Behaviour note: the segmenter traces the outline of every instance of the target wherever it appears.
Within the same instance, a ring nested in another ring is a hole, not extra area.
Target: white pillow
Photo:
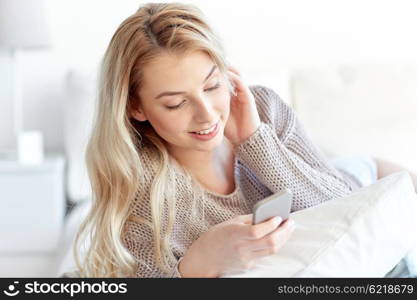
[[[330,201],[314,207],[291,214],[296,226],[292,236],[279,253],[259,259],[255,267],[243,272],[226,274],[222,277],[384,277],[407,253],[417,241],[417,198],[410,175],[406,172],[402,171],[383,178],[373,184],[360,189],[348,196]]]
[[[412,171],[417,172],[417,156],[415,152],[417,145],[417,85],[417,65],[408,63],[371,63],[369,64],[330,64],[296,68],[292,69],[291,84],[292,104],[304,126],[309,129],[311,139],[322,148],[328,156],[337,156],[354,155],[362,153],[371,153],[375,156],[394,161]]]

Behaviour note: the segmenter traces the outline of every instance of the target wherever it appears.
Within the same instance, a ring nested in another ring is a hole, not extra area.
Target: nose
[[[206,125],[212,125],[212,124],[216,117],[215,109],[213,105],[213,100],[208,97],[200,96],[195,99],[195,103],[194,118],[198,123]]]

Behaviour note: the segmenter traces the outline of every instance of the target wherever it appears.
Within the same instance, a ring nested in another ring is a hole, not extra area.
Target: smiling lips
[[[216,136],[219,131],[219,122],[213,126],[206,130],[198,132],[190,132],[189,134],[193,137],[201,141],[208,141],[212,139]]]
[[[208,134],[212,132],[216,129],[217,123],[215,124],[209,128],[205,130],[191,132],[194,133],[203,135],[204,134]]]

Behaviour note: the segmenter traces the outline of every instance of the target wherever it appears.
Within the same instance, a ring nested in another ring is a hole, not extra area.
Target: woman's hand
[[[252,214],[247,215],[241,215],[228,221],[217,224],[201,235],[189,248],[179,265],[179,271],[182,277],[218,277],[225,273],[246,270],[251,268],[255,260],[261,257],[277,253],[289,238],[294,228],[294,224],[292,220],[287,220],[279,227],[281,220],[276,218],[272,218],[262,223],[252,225]]]
[[[261,121],[260,120],[254,97],[247,85],[243,81],[238,71],[232,67],[228,67],[228,75],[235,87],[235,91],[236,95],[231,95],[230,110],[230,114],[225,126],[225,137],[235,146],[240,144],[253,134],[259,126]]]

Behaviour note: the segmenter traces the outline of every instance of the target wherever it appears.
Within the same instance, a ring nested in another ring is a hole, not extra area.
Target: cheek
[[[149,121],[154,129],[160,136],[164,137],[164,136],[168,137],[170,135],[175,134],[179,132],[183,132],[187,130],[187,120],[184,118],[179,118],[175,116],[175,112],[172,113],[168,111],[164,112],[163,110],[156,112],[148,117]]]
[[[221,110],[226,114],[228,114],[230,110],[230,106],[231,96],[227,89],[222,94],[221,98],[220,96],[218,104]]]

